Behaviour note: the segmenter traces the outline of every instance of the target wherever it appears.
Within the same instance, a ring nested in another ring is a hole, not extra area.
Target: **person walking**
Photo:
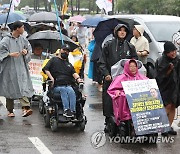
[[[32,49],[30,44],[27,39],[22,36],[22,35],[24,31],[24,26],[22,22],[18,21],[17,21],[13,23],[13,29],[12,33],[3,38],[0,43],[0,86],[1,84],[0,92],[0,96],[4,96],[6,99],[6,107],[9,113],[8,114],[9,117],[13,117],[16,115],[13,113],[14,105],[14,101],[15,99],[19,99],[19,100],[22,105],[22,112],[23,110],[22,116],[24,117],[28,116],[32,114],[32,111],[30,107],[30,103],[28,98],[32,97],[33,93],[33,88],[30,76],[29,70],[28,63],[30,60],[30,56],[32,52]]]
[[[156,60],[155,67],[156,73],[155,77],[160,91],[165,108],[169,121],[170,125],[172,125],[174,119],[175,113],[175,108],[177,108],[180,104],[180,93],[179,89],[180,75],[180,60],[178,55],[177,57],[177,49],[173,43],[169,41],[166,41],[164,45],[164,50],[163,55]],[[171,130],[165,134],[177,135],[177,132],[173,130],[172,126],[171,129]]]
[[[85,51],[86,45],[86,38],[87,28],[82,26],[81,23],[77,23],[78,28],[76,30],[76,35],[78,39],[79,43],[82,47]]]
[[[124,24],[119,24],[115,27],[114,32],[114,38],[111,40],[106,42],[104,45],[102,50],[102,54],[98,62],[99,64],[99,68],[102,73],[103,77],[103,91],[102,95],[103,109],[103,114],[105,117],[105,132],[108,132],[108,120],[113,114],[112,100],[107,91],[108,88],[111,83],[112,79],[111,74],[111,67],[116,63],[122,59],[130,59],[135,58],[133,59],[138,59],[136,52],[135,47],[126,40],[127,34],[128,36],[129,31],[128,27]]]
[[[144,30],[143,26],[141,25],[134,25],[133,32],[133,37],[131,38],[130,43],[132,43],[135,47],[138,57],[138,59],[142,62],[146,69],[147,69],[147,57],[149,54],[149,43],[147,39],[143,36]]]

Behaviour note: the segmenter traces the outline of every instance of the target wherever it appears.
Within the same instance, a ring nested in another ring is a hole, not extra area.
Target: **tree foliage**
[[[141,14],[139,13],[156,14],[163,14],[180,15],[180,0],[118,0],[116,7],[117,12],[120,13]]]
[[[124,13],[135,14],[167,14],[180,16],[180,0],[113,0],[115,4],[114,5],[114,14]],[[101,10],[97,9],[96,0],[69,0],[69,9],[71,13],[72,9],[76,13],[78,9],[80,11],[80,8],[85,8],[89,10],[85,12],[88,13],[96,13]],[[35,5],[36,2],[39,7],[44,7],[48,10],[49,5],[48,0],[21,0],[21,2],[18,8],[24,7],[28,5],[28,6],[32,7],[36,6]],[[63,3],[66,0],[56,0],[58,7],[59,10],[61,10]],[[10,0],[2,0],[2,4],[9,3]],[[50,7],[54,7],[53,3],[54,1],[55,0],[50,0],[52,1]],[[83,12],[77,12],[80,14],[83,14]],[[71,5],[72,3],[72,7]]]

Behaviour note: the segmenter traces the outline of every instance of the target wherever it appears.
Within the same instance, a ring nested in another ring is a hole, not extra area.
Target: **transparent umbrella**
[[[28,21],[33,22],[39,22],[49,23],[53,22],[51,23],[57,22],[57,18],[55,13],[51,12],[37,12],[39,13],[35,13],[31,15],[28,19]]]

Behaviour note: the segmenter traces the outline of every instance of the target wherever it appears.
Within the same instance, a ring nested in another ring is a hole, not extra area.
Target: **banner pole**
[[[57,19],[58,29],[60,36],[62,44],[63,45],[64,44],[64,40],[63,39],[61,30],[60,25],[60,21],[58,13],[57,5],[56,0],[54,0],[54,5]]]

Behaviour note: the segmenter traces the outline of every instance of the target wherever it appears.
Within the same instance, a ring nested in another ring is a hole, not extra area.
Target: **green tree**
[[[114,4],[114,6],[113,8],[115,13],[120,13],[139,14],[167,14],[180,16],[180,0],[113,0]],[[95,0],[69,0],[69,11],[72,15],[77,14],[82,14],[87,13],[91,14],[98,13],[100,10],[95,3],[97,1]],[[28,5],[28,6],[33,7],[37,6],[38,7],[45,7],[46,10],[51,11],[51,7],[54,8],[53,0],[52,1],[51,3],[48,3],[47,0],[22,0],[18,8],[24,7]],[[59,12],[62,8],[62,6],[64,2],[64,0],[56,0]],[[11,1],[9,0],[2,0],[2,4],[8,3]],[[85,12],[80,11],[80,8],[85,8],[89,10]]]

